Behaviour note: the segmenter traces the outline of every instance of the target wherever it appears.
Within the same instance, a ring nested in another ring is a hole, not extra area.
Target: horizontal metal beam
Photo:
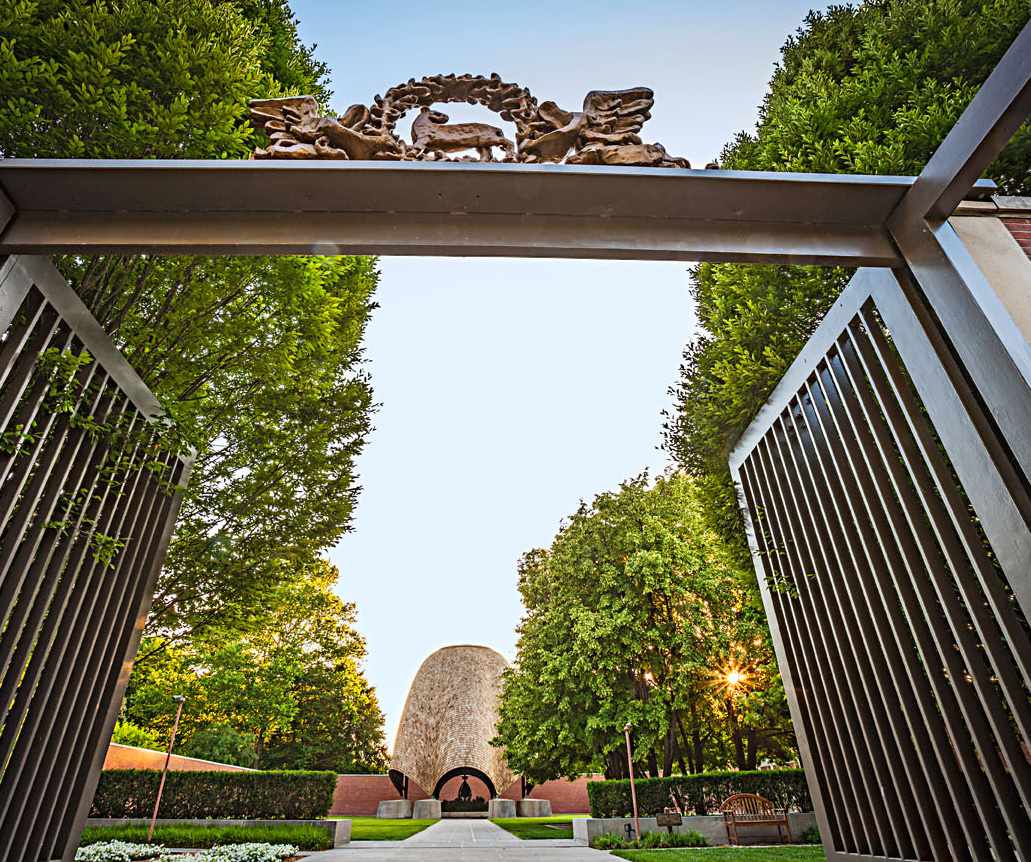
[[[899,258],[882,225],[913,184],[913,177],[897,177],[511,164],[374,162],[33,160],[0,160],[0,188],[11,200],[16,214],[0,238],[0,253],[108,252],[174,254],[332,254],[349,253],[699,260],[894,266]],[[979,183],[975,194],[991,193],[993,183]]]
[[[79,214],[74,216],[34,212],[19,216],[3,238],[3,249],[10,253],[131,253],[237,255],[292,254],[338,255],[346,254],[624,259],[890,266],[898,264],[897,252],[883,229],[833,224],[814,231],[806,225],[677,220],[496,215],[434,215],[329,213]]]

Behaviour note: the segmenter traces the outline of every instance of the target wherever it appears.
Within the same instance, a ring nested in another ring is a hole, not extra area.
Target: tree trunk
[[[671,775],[673,770],[675,739],[675,727],[672,721],[669,721],[668,727],[664,744],[663,775],[667,777]]]
[[[654,748],[650,748],[647,757],[648,773],[649,777],[659,777],[659,773],[658,760]]]
[[[754,728],[749,728],[746,734],[747,751],[746,752],[746,769],[754,771],[757,767],[757,761],[759,745],[759,735]]]
[[[734,746],[736,767],[740,770],[747,769],[746,762],[744,743],[739,725],[735,708],[731,699],[727,697],[726,705],[731,738]]]

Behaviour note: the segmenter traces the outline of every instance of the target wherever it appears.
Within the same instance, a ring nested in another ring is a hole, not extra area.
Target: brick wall
[[[1006,227],[1026,253],[1029,258],[1031,258],[1031,217],[1003,217],[1002,220]]]
[[[354,816],[375,815],[379,801],[399,799],[400,797],[388,775],[347,774],[338,775],[330,815],[350,815]],[[430,795],[417,784],[409,780],[409,800],[427,799]]]
[[[557,814],[589,813],[589,801],[587,787],[589,781],[604,780],[604,776],[599,774],[581,776],[572,782],[564,779],[553,780],[533,787],[528,798],[550,800],[552,804],[552,813]],[[506,798],[521,799],[521,781],[516,781],[502,795]]]
[[[163,769],[166,753],[139,747],[111,743],[105,756],[104,769]],[[174,771],[251,771],[243,767],[173,754],[169,763],[169,770]]]

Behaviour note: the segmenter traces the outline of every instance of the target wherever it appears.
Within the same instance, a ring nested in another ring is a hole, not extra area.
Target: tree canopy
[[[749,575],[736,566],[717,534],[707,526],[695,482],[682,474],[651,481],[643,474],[581,506],[562,527],[549,549],[534,549],[523,556],[519,569],[519,590],[526,610],[518,629],[517,662],[504,679],[497,743],[506,746],[510,767],[536,782],[603,769],[611,778],[627,774],[622,730],[627,722],[634,726],[635,767],[652,777],[727,765],[754,769],[760,756],[789,757],[793,738],[763,616],[751,600]]]
[[[198,455],[131,683],[130,708],[119,733],[125,738],[167,737],[170,695],[182,688],[204,715],[189,710],[184,743],[217,759],[345,769],[377,768],[382,763],[382,716],[360,667],[364,646],[353,628],[354,610],[330,593],[336,574],[321,558],[350,526],[359,489],[354,463],[370,429],[372,391],[360,348],[378,277],[373,258],[231,258],[109,256],[58,261],[70,282],[167,410]],[[248,158],[256,140],[246,114],[248,99],[305,92],[328,101],[327,69],[302,42],[287,0],[14,0],[0,5],[0,157]],[[324,726],[305,713],[321,696]]]
[[[339,772],[381,772],[386,766],[383,721],[376,696],[361,673],[366,644],[354,628],[356,606],[343,602],[332,590],[340,572],[321,560],[297,573],[294,579],[265,594],[262,624],[243,635],[210,629],[205,636],[154,651],[154,658],[137,669],[131,679],[124,707],[125,720],[167,739],[174,716],[173,693],[187,697],[176,751],[202,758],[264,768],[324,769]]]
[[[832,6],[825,12],[810,12],[797,34],[788,39],[760,110],[755,132],[740,132],[722,153],[721,164],[730,169],[908,174],[917,174],[1031,15],[1031,0],[870,0],[857,6]],[[692,288],[703,333],[686,347],[678,382],[673,389],[675,408],[667,418],[665,446],[676,462],[703,480],[715,524],[742,549],[743,539],[726,463],[729,450],[792,361],[852,273],[844,269],[703,264],[692,270]],[[988,172],[1006,194],[1031,194],[1031,129],[1026,123]]]

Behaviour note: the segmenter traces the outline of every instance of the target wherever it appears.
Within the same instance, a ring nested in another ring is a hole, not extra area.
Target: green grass
[[[818,846],[787,847],[776,847],[691,849],[646,850],[623,850],[611,851],[614,856],[634,862],[768,862],[815,862],[826,859],[822,847]]]
[[[573,834],[571,822],[574,818],[584,817],[588,815],[567,815],[534,818],[506,818],[494,819],[492,822],[519,838],[525,840],[567,838],[572,838]]]
[[[224,844],[255,842],[264,842],[282,844],[292,844],[303,850],[323,850],[332,848],[332,840],[326,831],[313,826],[297,825],[287,825],[270,827],[222,827],[198,825],[160,825],[155,828],[153,842],[167,847],[190,848],[207,848]],[[146,841],[147,825],[119,825],[118,826],[88,827],[84,830],[80,839],[80,847],[103,841],[117,840],[141,843]]]
[[[386,840],[403,840],[419,832],[438,821],[429,819],[379,819],[373,816],[363,817],[342,817],[352,821],[351,841]]]

